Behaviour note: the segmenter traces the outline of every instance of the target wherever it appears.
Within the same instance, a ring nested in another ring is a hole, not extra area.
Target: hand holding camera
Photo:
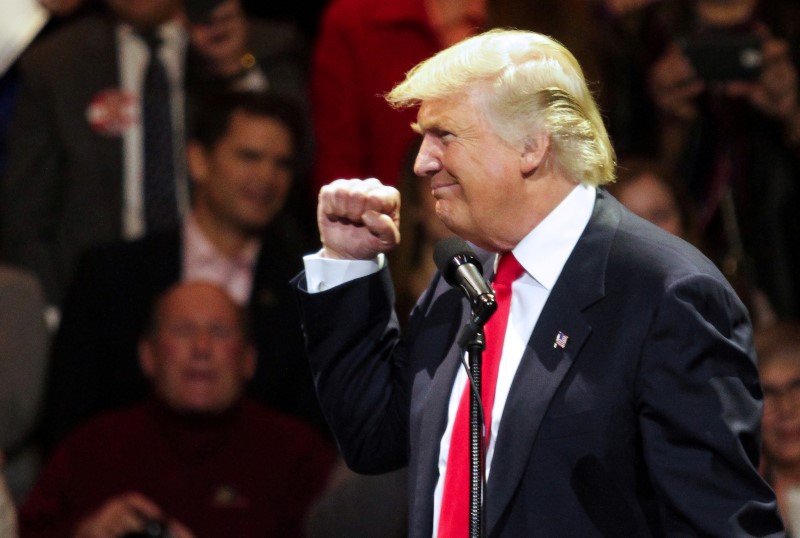
[[[761,71],[764,62],[761,39],[759,35],[749,32],[712,31],[698,36],[680,37],[676,41],[683,53],[687,56],[698,77],[708,82],[750,81],[757,79]]]
[[[75,538],[194,538],[193,533],[183,525],[173,520],[165,524],[166,518],[162,511],[153,501],[138,493],[130,492],[110,499],[97,510],[85,518],[78,526],[74,534]]]
[[[684,121],[693,121],[697,113],[695,98],[705,90],[717,92],[730,97],[747,99],[754,107],[765,114],[786,122],[797,110],[798,103],[797,88],[797,72],[790,58],[787,42],[774,37],[764,25],[758,25],[753,33],[725,34],[713,34],[699,38],[680,38],[670,45],[664,55],[651,67],[649,75],[649,89],[656,104],[662,112]]]
[[[788,44],[785,40],[774,37],[765,26],[758,26],[757,32],[761,40],[761,48],[763,56],[763,64],[756,80],[752,81],[735,81],[726,86],[726,93],[730,96],[745,97],[761,112],[782,122],[788,122],[796,112],[798,105],[798,74],[790,56]]]

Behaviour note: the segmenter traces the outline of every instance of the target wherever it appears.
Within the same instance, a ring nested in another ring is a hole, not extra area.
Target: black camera
[[[683,37],[677,41],[684,52],[688,57],[699,78],[708,81],[747,81],[756,79],[760,74],[764,61],[760,39],[757,35],[749,33],[711,33],[704,35]]]
[[[141,532],[131,533],[126,534],[123,538],[172,538],[172,536],[168,529],[166,524],[157,520],[148,520],[145,524],[145,530]]]

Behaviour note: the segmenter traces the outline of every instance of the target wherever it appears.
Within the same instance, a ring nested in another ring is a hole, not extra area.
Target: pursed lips
[[[453,181],[431,180],[431,191],[434,197],[438,198],[449,189],[453,188],[458,187],[458,183]]]

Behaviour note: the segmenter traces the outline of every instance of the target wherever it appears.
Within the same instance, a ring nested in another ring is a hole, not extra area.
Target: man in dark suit
[[[136,347],[152,298],[179,280],[209,280],[225,288],[241,304],[248,305],[259,355],[258,367],[250,386],[251,395],[266,405],[302,417],[325,432],[305,357],[295,300],[287,282],[300,266],[300,254],[306,244],[283,212],[291,184],[295,141],[302,139],[300,114],[283,98],[271,94],[228,92],[210,97],[200,106],[188,147],[188,160],[194,185],[192,211],[180,229],[154,234],[133,242],[119,242],[95,248],[83,255],[65,300],[62,323],[55,338],[42,432],[46,446],[51,447],[79,423],[101,411],[139,401],[147,394],[148,385],[137,366]]]
[[[137,239],[149,231],[145,218],[143,114],[140,97],[150,54],[142,34],[152,32],[162,39],[158,55],[164,66],[170,86],[170,105],[173,124],[174,189],[179,213],[184,216],[190,204],[186,174],[184,117],[193,87],[203,93],[210,87],[265,88],[292,96],[305,104],[305,47],[298,31],[286,24],[246,21],[237,0],[204,2],[207,9],[225,16],[187,25],[183,20],[180,0],[105,0],[108,13],[83,17],[59,29],[32,48],[21,60],[21,85],[9,137],[7,172],[0,181],[3,258],[34,271],[44,285],[48,303],[59,307],[78,258],[86,248],[121,239]],[[190,40],[192,31],[200,37],[196,44]]]
[[[459,43],[418,66],[387,97],[394,106],[420,105],[415,128],[423,137],[414,172],[430,181],[438,215],[454,233],[476,245],[488,280],[515,262],[520,272],[509,280],[510,300],[496,301],[510,310],[507,328],[497,329],[497,313],[486,325],[483,396],[485,413],[487,482],[483,504],[485,536],[763,536],[784,534],[773,493],[757,472],[761,399],[748,314],[723,276],[696,249],[630,213],[600,187],[614,178],[614,153],[595,103],[572,54],[551,39],[533,32],[493,31]],[[322,189],[317,213],[323,250],[305,258],[306,272],[296,280],[311,363],[323,411],[351,468],[374,474],[409,465],[410,536],[465,537],[469,512],[452,508],[468,493],[458,483],[464,469],[456,464],[464,437],[458,418],[468,393],[457,336],[471,314],[470,304],[437,273],[415,307],[402,336],[392,311],[393,294],[383,255],[397,244],[400,201],[397,191],[374,180],[336,180]],[[490,390],[488,356],[500,355],[494,390]]]

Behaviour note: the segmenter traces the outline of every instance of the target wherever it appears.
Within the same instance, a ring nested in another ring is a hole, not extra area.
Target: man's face
[[[284,206],[292,179],[292,169],[293,147],[291,133],[282,123],[270,118],[235,112],[226,133],[210,152],[196,144],[191,144],[189,161],[192,175],[197,187],[196,193],[198,210],[206,212],[222,225],[255,234],[264,229]]]
[[[225,0],[215,7],[204,20],[189,24],[192,45],[205,57],[210,61],[234,57],[238,58],[247,47],[247,21],[239,0]]]
[[[648,172],[633,179],[622,187],[619,193],[619,201],[637,215],[653,223],[676,236],[683,237],[684,233],[682,219],[677,201],[667,186],[652,173]]]
[[[221,290],[210,284],[197,282],[183,285],[171,291],[159,310],[157,332],[152,338],[144,340],[140,346],[140,359],[144,371],[154,384],[156,394],[174,410],[181,412],[215,414],[227,409],[241,396],[245,383],[252,377],[255,366],[254,350],[244,340],[236,306]]]
[[[490,250],[498,250],[510,241],[514,244],[520,237],[513,237],[521,227],[515,220],[521,205],[524,201],[525,182],[520,169],[521,150],[516,150],[493,131],[472,94],[447,99],[422,102],[415,129],[424,136],[414,167],[417,176],[429,179],[432,194],[436,201],[436,213],[449,229],[460,236]]]
[[[764,396],[762,431],[764,449],[776,462],[795,465],[800,462],[800,364],[795,357],[776,356],[760,368],[760,373]],[[792,353],[789,351],[782,351],[779,353]]]
[[[116,17],[121,21],[130,24],[136,28],[142,30],[153,28],[159,25],[173,17],[177,14],[181,5],[178,0],[106,0],[109,7]]]

